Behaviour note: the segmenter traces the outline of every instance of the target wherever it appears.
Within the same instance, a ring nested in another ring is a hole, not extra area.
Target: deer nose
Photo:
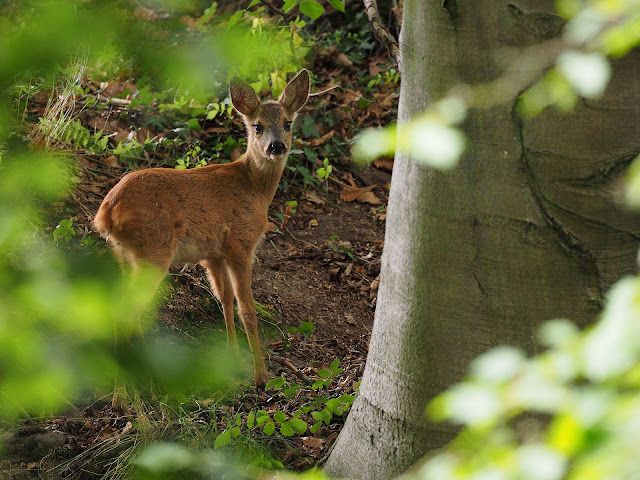
[[[287,148],[283,141],[275,141],[271,143],[270,143],[267,149],[267,154],[280,155],[286,153]]]

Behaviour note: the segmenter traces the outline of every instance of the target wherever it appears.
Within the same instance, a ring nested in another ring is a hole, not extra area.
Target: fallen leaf
[[[318,226],[318,221],[315,219],[313,219],[309,221],[309,225],[310,227],[314,227]]]
[[[122,431],[121,434],[123,434],[127,432],[133,428],[132,422],[128,421]]]
[[[381,200],[371,191],[367,191],[361,194],[357,199],[362,202],[367,203],[374,205],[381,204]]]
[[[322,144],[333,137],[335,134],[335,130],[330,130],[328,133],[318,138],[314,139],[309,142],[309,145],[314,147],[318,146]]]
[[[360,198],[367,193],[369,193],[376,186],[374,185],[363,187],[357,187],[351,178],[349,181],[352,185],[344,186],[340,194],[340,197],[343,201],[350,202]]]
[[[350,202],[355,201],[362,193],[359,187],[345,186],[341,192],[340,197],[343,201]]]
[[[312,450],[321,450],[324,446],[326,442],[324,439],[315,437],[302,437],[301,439],[305,447]]]
[[[229,132],[229,129],[225,127],[210,127],[203,130],[203,133],[209,134],[212,133],[225,133]]]
[[[394,159],[389,157],[380,157],[374,161],[374,165],[378,168],[385,171],[392,172],[394,163]]]
[[[112,168],[117,166],[118,164],[118,157],[114,155],[111,155],[105,159],[105,164]]]
[[[147,127],[141,127],[137,130],[136,135],[137,141],[143,144],[148,140],[152,140],[157,137],[157,135],[154,131]]]
[[[108,83],[106,87],[102,90],[101,95],[107,98],[111,98],[124,92],[127,90],[130,92],[126,99],[131,99],[132,94],[136,92],[137,90],[136,86],[132,83],[127,81],[115,81]]]
[[[305,200],[311,201],[312,203],[321,204],[326,204],[325,200],[312,193],[308,192],[306,192],[305,196]]]
[[[383,71],[383,67],[382,69],[378,64],[378,59],[373,60],[369,65],[369,73],[371,76],[375,76],[379,73]]]

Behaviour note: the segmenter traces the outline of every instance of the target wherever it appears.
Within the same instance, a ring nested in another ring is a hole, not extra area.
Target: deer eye
[[[264,127],[260,124],[257,124],[253,125],[253,126],[255,130],[255,133],[259,135],[263,133],[264,129]]]
[[[285,131],[288,132],[291,130],[292,122],[284,122],[284,124],[283,126]]]

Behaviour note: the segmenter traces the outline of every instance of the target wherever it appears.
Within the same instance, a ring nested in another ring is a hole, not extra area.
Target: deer
[[[198,263],[205,268],[213,292],[221,304],[226,327],[228,349],[238,351],[238,343],[234,321],[234,297],[237,302],[239,316],[245,329],[252,357],[255,381],[257,388],[265,387],[268,377],[258,336],[256,311],[252,289],[252,265],[256,248],[266,231],[268,209],[274,198],[292,143],[292,126],[298,113],[307,102],[310,84],[309,73],[303,68],[286,86],[278,99],[261,102],[253,88],[237,76],[231,79],[229,89],[232,105],[241,115],[248,133],[246,153],[233,162],[183,170],[164,168],[151,168],[128,173],[108,192],[91,223],[106,239],[121,265],[131,265],[133,272],[145,266],[150,266],[160,272],[158,286],[173,264]]]

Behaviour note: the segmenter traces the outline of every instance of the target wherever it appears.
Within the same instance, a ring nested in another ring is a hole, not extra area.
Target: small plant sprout
[[[328,192],[328,179],[333,170],[332,166],[329,162],[327,158],[324,158],[323,163],[323,167],[318,168],[316,173],[321,180],[325,180],[325,191]]]
[[[77,234],[73,227],[73,219],[63,219],[57,226],[52,235],[54,241],[58,244],[62,243],[67,245],[71,240]]]
[[[282,221],[279,230],[283,231],[287,224],[292,214],[295,214],[297,211],[298,202],[296,200],[292,200],[285,203],[286,208],[284,213],[278,216]]]
[[[206,166],[208,162],[204,159],[199,157],[201,150],[200,146],[196,146],[189,150],[188,150],[183,158],[177,160],[175,169],[186,169],[192,167],[196,168]]]

